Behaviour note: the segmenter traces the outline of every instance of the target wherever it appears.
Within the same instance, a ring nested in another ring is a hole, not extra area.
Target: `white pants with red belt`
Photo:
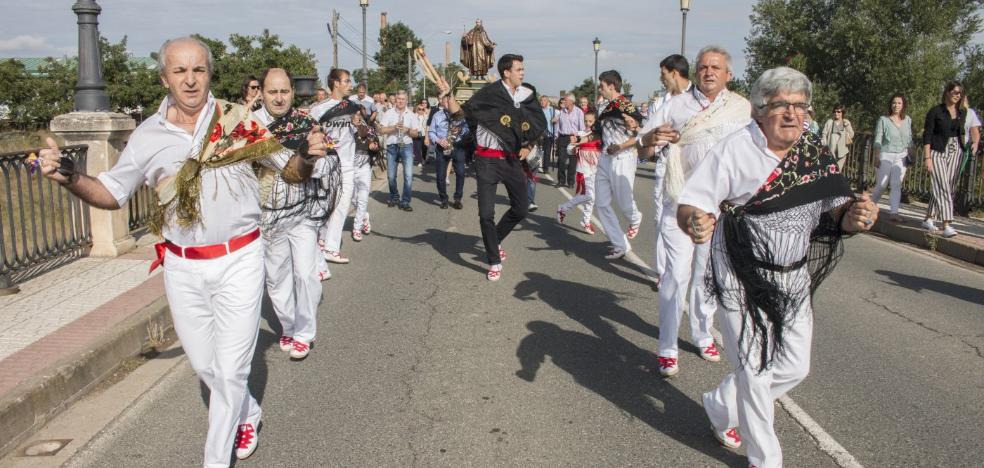
[[[679,228],[676,217],[677,206],[672,200],[666,200],[663,207],[660,234],[662,241],[660,245],[665,251],[665,264],[658,293],[659,303],[659,356],[676,358],[678,354],[678,335],[685,305],[689,300],[689,309],[692,342],[702,349],[714,343],[711,331],[717,300],[706,291],[704,279],[710,254],[710,243],[695,245],[690,237]]]
[[[808,299],[783,331],[785,351],[777,356],[769,369],[759,373],[758,368],[760,347],[754,344],[747,331],[740,349],[738,339],[742,329],[742,313],[721,307],[718,312],[725,354],[735,370],[726,376],[720,385],[714,390],[704,394],[705,409],[715,428],[721,431],[737,427],[751,465],[760,468],[777,468],[782,466],[782,452],[774,427],[775,401],[796,386],[808,375],[810,366],[813,319],[812,310]],[[743,365],[739,359],[739,353],[750,361]]]
[[[265,250],[266,286],[275,312],[283,328],[282,335],[306,343],[310,343],[315,340],[317,310],[322,292],[322,285],[317,273],[321,255],[317,243],[317,227],[309,222],[300,222],[294,227],[266,238]]]
[[[207,433],[204,456],[204,467],[228,467],[231,459],[237,426],[249,422],[257,426],[261,415],[260,407],[246,387],[258,333],[264,281],[264,249],[262,240],[258,239],[236,251],[215,259],[199,260],[186,259],[167,251],[164,266],[165,289],[176,333],[193,369],[210,390]]]
[[[635,174],[638,161],[638,156],[635,150],[625,150],[614,156],[610,155],[605,152],[599,158],[595,183],[596,206],[599,220],[607,236],[615,248],[626,251],[631,250],[626,233],[621,227],[616,210],[612,204],[617,205],[618,210],[629,222],[630,226],[639,226],[642,221],[642,216],[634,200],[633,191]]]

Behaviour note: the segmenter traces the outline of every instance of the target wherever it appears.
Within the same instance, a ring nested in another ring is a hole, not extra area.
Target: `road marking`
[[[819,449],[830,457],[842,468],[864,468],[861,464],[811,417],[786,394],[778,399],[779,405],[814,439]],[[629,251],[625,256],[627,260],[643,268],[648,272],[652,273],[655,271],[633,252]],[[718,344],[723,342],[720,332],[713,327],[711,331]],[[605,231],[599,220],[592,214],[592,221],[598,230]],[[557,188],[569,201],[573,196],[564,188]],[[552,181],[550,175],[543,175],[542,177]],[[654,276],[647,274],[648,279],[655,280]]]

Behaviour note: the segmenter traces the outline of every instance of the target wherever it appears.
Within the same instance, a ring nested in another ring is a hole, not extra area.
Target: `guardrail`
[[[872,190],[876,182],[875,178],[874,155],[872,145],[873,136],[869,133],[860,133],[856,135],[845,165],[844,174],[857,192]],[[981,183],[984,166],[980,164],[981,157],[979,153],[968,161],[959,179],[955,193],[955,204],[957,213],[966,216],[971,210],[984,210],[984,184]],[[922,145],[917,145],[915,164],[908,166],[902,186],[903,201],[912,200],[929,201],[931,194],[931,174],[927,171],[923,162]]]
[[[91,232],[88,206],[65,189],[36,172],[29,171],[27,161],[30,154],[40,150],[0,154],[0,249],[0,287],[6,287],[55,268],[69,260],[79,257],[91,243]],[[77,168],[86,168],[87,145],[62,147],[62,154],[74,161]]]

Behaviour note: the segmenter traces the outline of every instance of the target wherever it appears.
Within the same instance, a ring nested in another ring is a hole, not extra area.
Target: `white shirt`
[[[615,159],[619,159],[629,156],[638,158],[637,148],[634,145],[624,149],[612,155],[607,152],[607,148],[612,145],[620,145],[634,137],[630,134],[624,122],[621,122],[616,119],[606,119],[601,122],[602,134],[602,157],[610,157]],[[598,109],[605,110],[611,101],[605,100],[600,103]]]
[[[322,124],[322,128],[326,135],[330,137],[339,156],[342,167],[354,165],[355,144],[355,135],[357,131],[352,122],[353,113],[336,117],[330,121]],[[327,112],[339,104],[340,100],[329,98],[312,106],[309,115],[317,121]],[[319,161],[316,165],[315,170],[316,177],[322,175],[323,161]]]
[[[982,123],[977,113],[971,108],[967,108],[967,114],[965,120],[965,137],[964,141],[970,144],[971,140],[971,136],[970,132],[973,127],[981,127]]]
[[[374,100],[370,96],[366,95],[366,97],[360,100],[357,94],[349,95],[349,100],[360,104],[364,109],[367,115],[371,114],[374,110]]]
[[[497,136],[492,132],[479,123],[476,130],[476,144],[487,148],[494,149],[503,150],[502,144]],[[500,82],[506,89],[508,95],[512,98],[513,102],[517,106],[533,94],[533,90],[520,84],[515,93],[505,82],[500,80]]]
[[[97,176],[122,208],[140,185],[146,184],[153,188],[167,178],[175,176],[186,159],[197,157],[212,131],[208,125],[215,110],[215,99],[210,93],[205,107],[198,117],[193,135],[166,120],[166,114],[170,97],[165,97],[156,113],[143,122],[131,135],[116,165]],[[188,228],[179,227],[174,219],[166,219],[162,231],[164,238],[181,246],[192,246],[218,244],[257,228],[261,215],[258,182],[250,163],[239,163],[223,167],[201,170],[200,222]],[[266,160],[264,164],[280,170],[291,153],[285,149],[285,154]]]
[[[402,122],[404,129],[402,132],[395,131],[392,133],[385,135],[385,144],[386,146],[399,144],[401,142],[406,145],[412,144],[412,139],[409,134],[409,129],[414,129],[419,127],[419,120],[414,112],[407,106],[401,112],[394,107],[386,111],[379,120],[379,125],[383,127],[390,127]]]
[[[661,126],[668,120],[668,116],[669,102],[675,97],[690,93],[693,86],[689,81],[687,89],[680,94],[674,95],[668,92],[663,95],[659,100],[655,101],[650,107],[646,122],[640,131],[640,135],[644,135],[649,133]]]

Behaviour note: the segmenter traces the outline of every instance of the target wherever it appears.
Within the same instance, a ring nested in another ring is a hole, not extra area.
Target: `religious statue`
[[[493,67],[495,62],[494,53],[495,43],[490,40],[482,25],[482,21],[478,19],[473,29],[464,34],[461,40],[461,55],[460,60],[462,64],[470,71],[471,75],[479,78],[486,77],[489,69]]]

